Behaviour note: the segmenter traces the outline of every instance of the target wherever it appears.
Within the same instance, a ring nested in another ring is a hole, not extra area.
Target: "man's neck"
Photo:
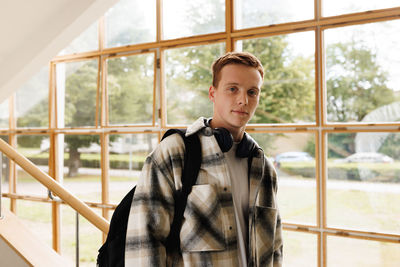
[[[226,129],[231,133],[234,142],[239,142],[242,140],[244,133],[245,127],[237,128],[232,127],[228,128],[224,127]],[[210,125],[213,129],[218,128],[222,128],[215,121],[211,119],[210,124]]]

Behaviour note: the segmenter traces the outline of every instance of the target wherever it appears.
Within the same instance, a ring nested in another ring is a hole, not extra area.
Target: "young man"
[[[198,134],[202,149],[202,162],[197,181],[189,195],[180,234],[180,253],[168,254],[164,245],[169,232],[174,213],[174,193],[181,188],[181,174],[184,157],[184,144],[182,138],[176,134],[166,137],[147,158],[136,190],[129,217],[125,258],[126,266],[261,266],[282,266],[282,248],[281,223],[276,201],[277,181],[276,172],[259,147],[245,131],[246,125],[253,115],[258,105],[263,78],[263,68],[258,59],[249,53],[231,52],[217,59],[212,66],[213,74],[213,83],[209,90],[209,97],[214,106],[213,119],[199,118],[195,123],[188,127],[186,135]]]

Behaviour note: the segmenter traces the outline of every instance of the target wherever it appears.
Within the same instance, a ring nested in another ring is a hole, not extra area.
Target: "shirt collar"
[[[193,134],[206,127],[207,127],[207,121],[211,120],[203,117],[200,117],[191,125],[187,128],[186,132],[186,136],[189,136]]]

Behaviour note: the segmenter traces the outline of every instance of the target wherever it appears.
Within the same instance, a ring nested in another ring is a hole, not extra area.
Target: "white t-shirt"
[[[239,158],[235,155],[238,143],[234,143],[232,147],[228,152],[224,153],[228,166],[231,181],[232,189],[232,194],[234,205],[235,216],[237,228],[238,251],[238,255],[239,265],[243,267],[247,266],[247,258],[246,253],[247,249],[248,221],[249,194],[248,175],[248,162],[247,158]]]

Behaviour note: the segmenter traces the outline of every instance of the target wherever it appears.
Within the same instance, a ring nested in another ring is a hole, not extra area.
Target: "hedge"
[[[358,164],[342,164],[334,166],[328,167],[328,178],[338,180],[345,180],[379,182],[389,182],[396,183],[400,182],[400,168],[396,167],[391,164],[385,166],[380,164]],[[280,170],[292,176],[301,176],[305,178],[315,178],[315,166],[310,166],[294,164],[282,164]]]
[[[81,163],[80,167],[87,168],[100,168],[100,161],[96,159],[80,159]],[[110,160],[110,168],[115,169],[129,169],[129,161],[127,160]],[[30,157],[28,159],[32,161],[34,164],[39,165],[48,165],[48,159],[46,158]],[[137,170],[141,170],[144,164],[144,162],[140,162],[134,161],[136,162],[132,162],[132,169]],[[64,166],[68,166],[68,159],[64,159]]]

